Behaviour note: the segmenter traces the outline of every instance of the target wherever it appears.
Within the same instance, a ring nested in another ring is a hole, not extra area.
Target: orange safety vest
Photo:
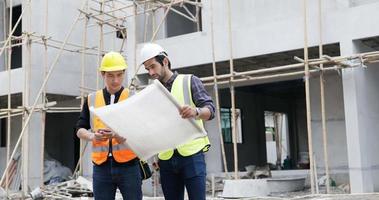
[[[103,163],[107,160],[109,153],[112,153],[113,158],[119,163],[123,163],[131,160],[137,157],[133,151],[129,148],[127,144],[123,143],[124,144],[120,144],[113,138],[108,140],[101,140],[92,139],[92,160],[95,164],[99,165]],[[88,107],[94,106],[94,108],[98,108],[106,105],[104,99],[103,90],[99,90],[95,93],[88,94]],[[96,116],[90,113],[90,121],[91,127],[93,132],[95,132],[99,129],[107,128],[100,119]],[[121,94],[119,98],[118,102],[122,101],[128,98],[128,90],[124,89]],[[112,148],[112,152],[110,152],[109,146],[109,142],[111,142]]]

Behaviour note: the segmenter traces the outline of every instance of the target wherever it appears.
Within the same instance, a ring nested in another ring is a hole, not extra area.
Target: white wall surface
[[[351,190],[353,193],[378,191],[379,187],[379,183],[378,179],[379,173],[378,167],[379,161],[377,154],[379,148],[377,144],[379,140],[377,132],[379,129],[378,120],[379,122],[379,108],[378,104],[379,96],[378,88],[379,83],[378,79],[379,73],[378,65],[370,65],[368,69],[360,68],[348,69],[343,71],[343,77],[346,125],[347,143]],[[364,52],[372,50],[363,45],[359,41],[351,42],[347,41],[342,44],[342,49],[344,54],[353,52],[354,53]]]
[[[19,93],[23,91],[23,84],[22,84],[24,81],[24,72],[23,68],[17,68],[19,69],[15,69],[11,70],[11,88],[10,86],[11,92],[12,94],[17,93]],[[8,87],[9,80],[8,71],[0,71],[0,78],[1,82],[0,89],[0,96],[7,95],[9,91],[9,85]]]
[[[302,0],[285,0],[280,2],[273,0],[257,0],[255,1],[245,0],[234,1],[231,8],[233,44],[233,58],[240,58],[302,48],[304,43],[303,25],[304,25]],[[358,38],[379,35],[379,26],[376,25],[378,21],[372,19],[379,19],[379,13],[375,11],[379,10],[379,4],[376,0],[368,3],[360,3],[359,6],[350,6],[349,2],[345,1],[331,0],[333,1],[322,1],[322,17],[323,23],[322,34],[324,43],[333,43],[338,42],[346,35],[351,38]],[[166,49],[173,64],[173,68],[177,68],[208,63],[212,62],[210,22],[210,1],[203,1],[203,31],[155,41],[160,44]],[[229,59],[228,31],[227,22],[227,0],[219,0],[214,5],[215,54],[217,61]],[[308,6],[308,32],[309,46],[318,45],[319,40],[318,13],[318,1],[310,0]],[[139,50],[142,45],[137,45],[137,61],[139,61]],[[128,48],[129,52],[134,51],[134,49]],[[142,34],[142,31],[137,31],[137,34]],[[139,73],[146,73],[143,69]],[[135,33],[131,31],[129,35]]]
[[[218,115],[216,112],[215,115],[216,115],[214,119],[210,121],[207,121],[204,123],[205,127],[206,131],[207,129],[209,139],[211,144],[211,148],[209,150],[205,155],[206,162],[207,166],[207,172],[210,173],[217,173],[223,171],[223,164],[221,147],[220,138],[220,134],[218,124]],[[214,105],[216,106],[216,102],[215,95],[213,88],[206,88],[209,95],[212,97]]]
[[[348,165],[347,152],[346,135],[344,109],[343,90],[341,75],[335,72],[324,75],[325,107],[327,139],[328,143],[327,142],[329,165],[329,170],[333,173],[348,173]],[[315,75],[311,80],[310,84],[311,98],[312,124],[313,144],[318,171],[323,172],[325,168],[324,155],[324,151],[322,129],[321,113],[320,80],[318,75]]]

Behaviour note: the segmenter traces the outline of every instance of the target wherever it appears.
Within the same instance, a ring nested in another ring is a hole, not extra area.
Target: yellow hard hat
[[[116,52],[107,52],[103,57],[101,63],[101,67],[100,65],[99,71],[114,71],[125,70],[127,67],[127,65],[124,58],[120,53]]]

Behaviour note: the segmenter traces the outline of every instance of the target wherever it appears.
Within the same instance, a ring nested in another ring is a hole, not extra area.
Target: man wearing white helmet
[[[93,184],[94,198],[97,200],[106,200],[115,199],[116,188],[119,189],[124,199],[133,200],[142,200],[142,192],[141,188],[142,182],[141,174],[139,166],[139,160],[132,150],[126,144],[125,139],[105,126],[100,119],[92,115],[89,111],[89,107],[102,107],[122,101],[128,98],[129,91],[122,86],[127,66],[122,55],[116,52],[108,52],[103,58],[99,70],[103,78],[105,84],[105,88],[90,94],[84,104],[77,125],[77,136],[84,140],[91,141],[92,145],[93,179]]]
[[[205,200],[206,192],[206,164],[204,158],[204,152],[208,151],[210,144],[208,137],[197,138],[173,149],[158,153],[161,183],[164,195],[166,200],[184,200],[184,188],[186,188],[190,200]],[[215,108],[212,99],[208,94],[199,78],[193,75],[179,74],[171,71],[171,63],[165,50],[157,44],[149,43],[144,45],[141,51],[141,62],[150,75],[153,79],[158,79],[182,106],[179,111],[182,118],[194,118],[196,122],[199,126],[204,128],[203,124],[203,120],[210,120],[214,118]]]

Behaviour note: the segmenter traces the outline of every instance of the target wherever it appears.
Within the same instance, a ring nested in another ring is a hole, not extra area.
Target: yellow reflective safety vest
[[[192,99],[191,82],[191,75],[183,74],[179,74],[174,81],[172,86],[171,93],[174,97],[179,103],[181,105],[190,105],[196,107]],[[210,144],[209,140],[207,136],[203,137],[197,138],[190,141],[182,145],[176,147],[179,154],[183,156],[189,156],[199,152],[200,150],[205,152],[209,150]],[[158,158],[162,160],[166,160],[170,159],[173,155],[174,151],[172,149],[167,151],[159,153]],[[204,129],[203,121],[200,119],[195,120],[198,125]]]
[[[109,153],[112,153],[113,158],[119,163],[123,163],[131,160],[137,157],[134,153],[128,146],[126,143],[120,144],[116,141],[117,140],[113,138],[108,140],[101,140],[92,139],[92,160],[95,164],[99,165],[103,163],[107,160]],[[87,99],[88,103],[88,107],[94,106],[94,108],[98,108],[106,105],[104,98],[103,90],[98,90],[97,92],[89,94]],[[99,129],[103,129],[106,128],[102,121],[96,116],[90,113],[90,122],[92,131],[95,132]],[[123,89],[120,95],[118,102],[122,101],[128,98],[129,93],[127,89]],[[110,149],[110,141],[111,143],[111,152]]]

